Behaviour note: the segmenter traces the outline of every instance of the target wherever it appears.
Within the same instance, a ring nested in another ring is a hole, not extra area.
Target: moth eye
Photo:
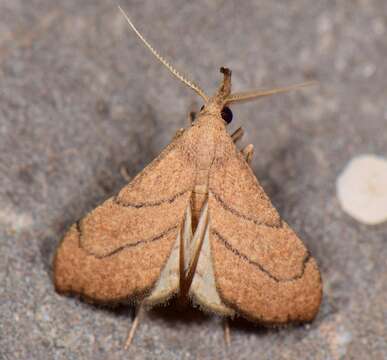
[[[225,106],[222,110],[221,112],[221,116],[226,123],[228,124],[232,121],[233,117],[233,114],[229,107]]]

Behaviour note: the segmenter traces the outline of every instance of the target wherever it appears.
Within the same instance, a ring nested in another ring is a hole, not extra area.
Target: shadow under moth
[[[207,312],[226,317],[241,316],[251,321],[266,325],[278,325],[312,320],[318,311],[322,296],[321,277],[315,260],[295,233],[280,217],[254,175],[249,164],[253,150],[252,144],[241,151],[234,145],[242,133],[241,129],[230,135],[226,127],[232,118],[230,104],[288,91],[306,84],[272,90],[231,93],[231,71],[222,67],[223,80],[215,95],[209,98],[201,88],[180,74],[146,41],[120,7],[128,23],[152,54],[179,79],[195,91],[204,101],[204,105],[188,128],[179,130],[170,144],[150,164],[116,195],[107,200],[71,227],[58,247],[54,261],[54,281],[57,292],[77,294],[95,302],[104,303],[131,302],[145,308],[164,303],[174,296],[191,301]]]

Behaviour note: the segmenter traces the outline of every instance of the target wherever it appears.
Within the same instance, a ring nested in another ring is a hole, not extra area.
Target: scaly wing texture
[[[216,157],[211,168],[209,183],[209,193],[210,243],[217,290],[222,301],[228,306],[248,319],[268,324],[277,324],[312,320],[317,312],[321,301],[322,289],[320,275],[315,261],[310,255],[300,239],[279,216],[248,165],[236,149],[229,136],[225,132],[220,134]]]
[[[67,292],[79,294],[91,300],[99,302],[114,302],[126,300],[140,300],[149,295],[152,304],[162,301],[178,290],[178,251],[180,239],[180,232],[184,219],[184,214],[189,203],[194,181],[194,162],[184,133],[174,141],[148,166],[129,184],[120,191],[118,195],[107,200],[76,224],[71,227],[58,248],[54,262],[54,277],[56,289],[60,292]]]

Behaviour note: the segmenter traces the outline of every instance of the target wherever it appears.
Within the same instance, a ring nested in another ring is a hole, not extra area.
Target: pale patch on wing
[[[230,316],[234,315],[234,311],[226,306],[220,299],[216,286],[209,238],[209,229],[210,225],[208,219],[208,204],[207,201],[203,208],[199,221],[198,227],[195,233],[192,248],[191,258],[194,259],[198,257],[198,261],[190,290],[190,296],[195,304],[199,305],[204,311],[214,312],[220,315],[225,315]]]
[[[186,210],[183,227],[178,231],[177,238],[175,242],[170,255],[165,266],[162,271],[156,284],[150,295],[144,300],[144,305],[153,306],[166,301],[178,292],[180,279],[180,256],[183,256],[184,268],[188,268],[188,263],[189,255],[188,251],[190,242],[192,238],[191,215],[191,209],[189,204]]]
[[[154,288],[149,296],[144,300],[144,304],[149,306],[153,306],[163,302],[167,300],[174,295],[178,291],[179,283],[179,253],[181,238],[181,231],[178,231],[177,237],[169,257],[165,266],[162,271],[158,280]]]

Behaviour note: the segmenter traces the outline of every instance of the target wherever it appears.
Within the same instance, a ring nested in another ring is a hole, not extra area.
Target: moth
[[[98,303],[132,302],[146,308],[165,303],[174,296],[188,300],[205,311],[225,317],[241,316],[253,322],[269,325],[311,321],[318,311],[322,296],[322,282],[316,262],[297,235],[280,216],[254,175],[249,164],[253,150],[252,144],[240,152],[235,143],[242,133],[241,128],[231,135],[227,132],[227,124],[232,120],[231,104],[289,91],[305,84],[265,91],[231,93],[231,70],[221,67],[223,79],[218,91],[209,98],[201,88],[174,69],[148,42],[138,31],[124,11],[120,8],[132,29],[156,58],[203,99],[204,105],[188,128],[177,132],[171,143],[150,164],[116,195],[105,201],[70,228],[59,245],[54,260],[54,281],[57,292],[77,294]]]

